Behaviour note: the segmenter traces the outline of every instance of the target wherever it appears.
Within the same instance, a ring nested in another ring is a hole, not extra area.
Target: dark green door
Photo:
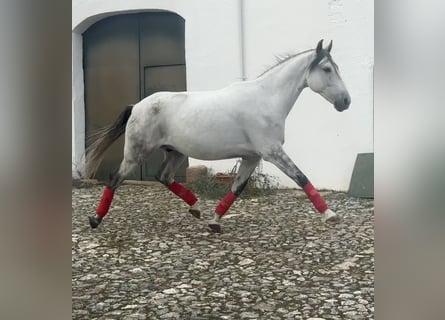
[[[134,104],[149,95],[158,91],[186,91],[186,81],[184,29],[185,20],[176,14],[164,12],[120,15],[104,19],[91,26],[83,35],[84,47],[85,116],[87,137],[95,130],[113,122],[124,108],[129,104]],[[117,169],[122,159],[124,138],[122,137],[106,152],[104,160],[95,178],[102,180],[107,180],[110,173]],[[144,180],[153,180],[163,160],[162,154],[158,150],[129,179]],[[188,161],[178,170],[176,179],[182,182],[185,178],[185,171]]]

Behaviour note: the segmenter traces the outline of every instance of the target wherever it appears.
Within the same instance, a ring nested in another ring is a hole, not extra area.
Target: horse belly
[[[216,160],[225,159],[248,156],[252,156],[256,154],[250,144],[245,138],[242,133],[231,132],[216,130],[218,128],[213,128],[213,130],[205,131],[193,129],[173,136],[171,141],[173,148],[190,157],[203,160]]]
[[[230,148],[216,148],[208,146],[209,147],[203,149],[195,147],[189,148],[184,148],[184,151],[178,150],[182,153],[190,157],[197,159],[204,160],[218,160],[235,158],[244,157],[251,157],[256,156],[256,153],[249,149],[242,146],[237,146]]]

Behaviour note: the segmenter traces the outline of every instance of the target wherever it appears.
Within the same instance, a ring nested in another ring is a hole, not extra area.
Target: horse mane
[[[296,53],[288,53],[275,55],[276,63],[273,65],[269,67],[264,71],[256,78],[258,78],[262,76],[272,70],[290,60],[298,56],[303,54],[314,50],[315,49],[311,49]]]

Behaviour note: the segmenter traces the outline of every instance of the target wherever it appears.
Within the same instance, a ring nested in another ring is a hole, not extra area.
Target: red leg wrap
[[[237,197],[234,193],[230,192],[220,201],[220,202],[216,208],[215,211],[218,215],[223,216],[228,210],[233,203],[237,198]]]
[[[306,194],[315,207],[320,213],[324,213],[328,208],[327,204],[318,192],[313,186],[310,182],[305,185],[303,189]]]
[[[97,215],[101,217],[103,217],[107,214],[110,207],[111,203],[113,199],[114,193],[109,187],[106,187],[104,191],[99,205],[96,211]]]
[[[191,206],[195,204],[198,200],[196,196],[189,190],[179,183],[175,181],[168,186],[168,189],[174,193],[176,195],[182,199],[189,205]]]

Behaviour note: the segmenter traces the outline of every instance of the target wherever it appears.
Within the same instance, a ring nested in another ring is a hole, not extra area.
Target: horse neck
[[[295,103],[302,90],[307,87],[306,74],[308,68],[313,59],[314,51],[312,50],[307,52],[297,55],[270,70],[257,79],[261,89],[267,93],[267,97],[272,100],[270,105],[277,109],[278,112],[286,118]]]

